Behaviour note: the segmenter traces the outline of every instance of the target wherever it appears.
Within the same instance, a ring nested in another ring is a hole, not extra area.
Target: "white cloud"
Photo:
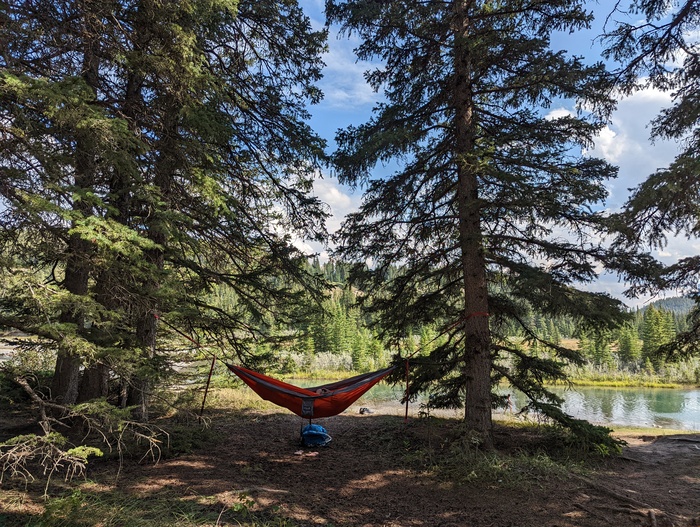
[[[608,184],[610,195],[607,205],[609,211],[618,210],[630,196],[630,190],[636,187],[659,169],[668,166],[679,152],[679,145],[674,141],[657,140],[653,144],[650,139],[650,123],[662,110],[672,104],[672,98],[670,93],[650,88],[638,92],[620,101],[617,109],[612,116],[610,125],[601,131],[595,142],[595,148],[586,153],[590,155],[599,156],[619,167],[619,177]],[[615,275],[602,274],[596,282],[582,287],[588,290],[602,291],[622,300],[629,307],[641,307],[658,299],[680,295],[683,291],[667,291],[655,296],[645,296],[633,299],[626,298],[622,295],[628,286]],[[652,255],[666,265],[672,264],[685,257],[700,254],[700,242],[696,240],[689,240],[683,236],[669,236],[667,243],[663,248],[652,251]]]
[[[361,203],[361,194],[353,192],[347,187],[340,184],[337,179],[326,175],[318,177],[314,182],[314,193],[317,198],[328,206],[330,215],[326,221],[327,231],[332,234],[336,232],[347,215],[358,210]],[[329,260],[329,248],[322,244],[303,240],[296,238],[293,243],[296,247],[303,252],[310,255],[314,254],[318,255],[321,264]]]
[[[564,117],[568,117],[576,115],[570,110],[565,108],[558,108],[553,110],[546,114],[544,118],[547,120],[553,120],[558,119]]]
[[[341,185],[336,178],[325,176],[314,181],[314,192],[319,199],[330,207],[331,215],[327,221],[327,228],[330,233],[336,232],[339,228],[345,216],[358,210],[361,202],[361,196],[352,192],[349,188]]]
[[[661,249],[655,250],[655,256],[664,263],[669,264],[674,263],[681,259],[700,254],[700,241],[697,239],[689,239],[684,236],[678,236],[676,237],[669,237],[666,245]]]
[[[329,39],[329,51],[324,57],[325,66],[323,79],[319,84],[324,94],[324,104],[337,109],[354,109],[358,107],[367,105],[371,108],[380,97],[367,83],[364,76],[365,72],[373,68],[371,63],[357,61],[353,50],[359,43],[354,39],[331,35]]]
[[[617,164],[624,153],[627,142],[608,126],[605,126],[599,133],[595,141],[595,145],[594,149],[586,152],[586,154],[595,155],[594,152],[600,151],[601,157],[613,164]]]
[[[368,112],[380,97],[365,83],[364,72],[374,66],[370,63],[358,61],[353,50],[361,44],[356,36],[340,35],[338,26],[332,26],[329,32],[328,41],[328,52],[323,56],[323,60],[326,65],[324,69],[324,77],[318,84],[324,94],[324,100],[313,110],[314,114],[327,113],[331,119],[339,117],[333,112],[342,112],[357,113],[359,107],[368,106],[361,110],[363,114]],[[300,4],[309,18],[313,29],[318,30],[325,28],[325,0],[300,0]],[[348,123],[340,123],[340,127]]]
[[[292,241],[292,245],[301,252],[306,255],[313,255],[319,252],[313,248],[311,244],[307,243],[307,242],[296,237],[294,237]]]
[[[618,179],[609,183],[610,197],[607,205],[614,210],[621,207],[629,196],[629,191],[638,185],[658,169],[667,166],[674,158],[679,148],[675,142],[658,140],[653,145],[650,141],[650,123],[659,113],[664,108],[671,104],[671,94],[650,88],[638,92],[621,100],[617,109],[612,116],[610,125],[604,128],[595,139],[595,147],[585,152],[588,155],[601,157],[620,168]]]

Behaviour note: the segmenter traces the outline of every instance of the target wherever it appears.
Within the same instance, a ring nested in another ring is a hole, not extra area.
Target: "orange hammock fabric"
[[[240,366],[226,364],[229,369],[241,379],[262,398],[287,409],[304,418],[318,418],[334,416],[344,411],[372,387],[392,371],[396,367],[391,367],[371,373],[363,374],[344,380],[315,387],[303,388],[289,384]]]

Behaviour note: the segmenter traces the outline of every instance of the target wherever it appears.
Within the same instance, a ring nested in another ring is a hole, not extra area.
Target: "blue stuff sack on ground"
[[[309,424],[302,429],[301,435],[302,445],[310,447],[326,446],[332,439],[325,428],[316,424]]]

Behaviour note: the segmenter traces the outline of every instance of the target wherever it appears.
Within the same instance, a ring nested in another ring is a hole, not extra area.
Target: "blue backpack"
[[[302,429],[301,436],[302,445],[304,446],[311,447],[326,446],[332,439],[324,427],[316,424],[309,424]]]

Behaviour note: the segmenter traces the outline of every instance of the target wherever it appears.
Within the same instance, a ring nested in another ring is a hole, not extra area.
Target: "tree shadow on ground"
[[[453,454],[460,423],[450,419],[413,419],[405,422],[399,415],[361,415],[353,410],[343,415],[316,421],[327,429],[334,440],[325,448],[301,448],[299,430],[308,422],[290,414],[254,411],[233,415],[229,412],[214,412],[209,431],[192,424],[190,434],[204,436],[201,445],[193,444],[190,452],[170,452],[156,464],[138,462],[138,458],[101,460],[91,463],[87,482],[80,484],[78,498],[74,498],[76,485],[57,491],[64,509],[57,508],[56,520],[41,525],[109,525],[172,526],[203,525],[297,526],[474,527],[500,526],[537,527],[597,527],[605,523],[619,526],[664,525],[665,519],[677,526],[692,525],[694,512],[700,510],[699,488],[700,450],[694,442],[681,442],[669,448],[641,441],[629,446],[623,457],[588,467],[589,475],[549,470],[529,470],[533,466],[517,462],[517,452],[529,452],[527,459],[543,445],[543,436],[531,430],[497,426],[496,441],[504,453],[488,458],[492,471],[487,478],[477,473],[470,479],[469,464],[463,468],[460,479],[450,478],[439,468],[446,458],[461,460]],[[59,522],[74,513],[72,523]]]

